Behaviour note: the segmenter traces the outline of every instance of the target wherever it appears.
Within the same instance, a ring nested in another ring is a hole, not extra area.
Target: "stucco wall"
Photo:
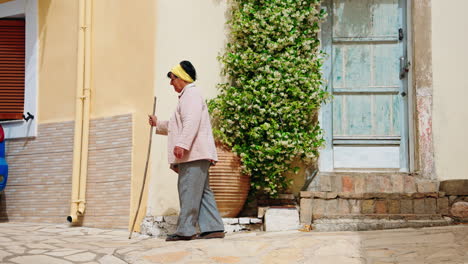
[[[148,144],[149,128],[147,124],[147,114],[151,112],[153,103],[153,91],[155,19],[154,5],[157,1],[149,0],[136,1],[114,0],[93,1],[92,62],[92,85],[91,114],[92,118],[105,117],[121,114],[133,113],[133,149],[132,160],[131,221],[137,205],[143,178]],[[140,216],[140,220],[144,215],[144,208]],[[146,206],[143,201],[142,208]]]
[[[132,175],[131,196],[125,198],[131,206],[131,217],[138,201],[145,164],[148,139],[147,113],[151,112],[154,92],[153,87],[155,36],[155,0],[146,0],[134,2],[121,0],[92,1],[91,48],[91,119],[127,114],[132,114],[131,123],[133,140],[127,142],[132,149],[131,157]],[[38,117],[41,124],[54,122],[71,121],[75,120],[75,109],[78,27],[78,1],[43,0],[39,1],[39,76]],[[68,141],[73,142],[73,136]],[[71,196],[71,187],[68,191]],[[142,208],[146,207],[143,201]]]
[[[158,118],[165,120],[169,119],[177,104],[177,95],[169,84],[166,74],[171,68],[182,60],[190,60],[197,70],[198,79],[196,83],[201,89],[206,99],[216,96],[216,84],[221,82],[220,65],[216,58],[222,50],[225,44],[227,33],[225,24],[227,7],[226,1],[218,0],[203,0],[197,1],[175,0],[159,0],[156,7],[156,50],[155,59],[156,65],[154,75],[155,85],[154,90],[158,98],[157,113]],[[152,157],[152,178],[149,186],[148,207],[147,213],[151,215],[169,215],[178,211],[179,205],[177,194],[177,175],[168,168],[167,157],[167,138],[163,136],[155,136],[153,140]]]
[[[78,1],[41,0],[38,5],[39,19],[39,81],[38,104],[38,117],[39,123],[43,123],[69,121],[74,119],[76,86],[77,49],[78,29]]]
[[[452,0],[450,1],[432,1],[432,34],[433,56],[434,101],[433,114],[433,122],[436,172],[439,180],[456,179],[468,179],[468,163],[466,159],[468,155],[468,141],[466,137],[468,129],[468,109],[466,103],[468,96],[468,81],[466,64],[468,60],[468,35],[464,33],[468,27],[468,19],[465,13],[468,8],[468,2],[464,0]]]

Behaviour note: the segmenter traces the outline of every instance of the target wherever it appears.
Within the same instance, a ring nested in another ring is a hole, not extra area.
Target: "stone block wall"
[[[53,223],[65,223],[70,209],[74,127],[74,121],[39,124],[37,138],[7,140],[6,153],[9,166],[9,177],[7,186],[0,198],[0,221],[44,222]],[[83,222],[85,226],[127,228],[129,219],[131,166],[132,138],[132,119],[131,114],[95,119],[90,122],[90,131],[87,191],[87,211]]]
[[[384,218],[391,219],[423,219],[440,218],[440,216],[449,215],[449,201],[445,194],[437,192],[429,193],[415,193],[411,194],[399,193],[372,193],[358,194],[342,193],[330,195],[330,193],[320,192],[301,192],[301,223],[306,224],[310,224],[313,220],[323,218],[352,218],[357,216],[371,218],[380,219]]]

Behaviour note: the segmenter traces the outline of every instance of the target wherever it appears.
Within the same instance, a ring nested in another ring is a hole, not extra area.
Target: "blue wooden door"
[[[408,171],[407,114],[407,98],[406,93],[407,81],[405,69],[407,65],[406,54],[405,0],[329,0],[326,4],[329,15],[324,25],[322,34],[324,47],[329,55],[327,67],[329,88],[333,95],[333,100],[323,118],[331,119],[330,126],[324,127],[327,134],[328,154],[323,158],[328,158],[333,170],[342,169],[386,169]]]

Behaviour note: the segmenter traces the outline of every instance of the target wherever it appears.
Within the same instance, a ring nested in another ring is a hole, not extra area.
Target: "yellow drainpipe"
[[[75,115],[74,149],[73,156],[72,191],[70,215],[66,219],[75,225],[78,221],[78,217],[84,215],[86,204],[85,198],[86,192],[88,152],[89,127],[91,83],[91,34],[90,30],[91,22],[91,0],[79,0],[79,22],[78,45],[77,70],[76,100]]]

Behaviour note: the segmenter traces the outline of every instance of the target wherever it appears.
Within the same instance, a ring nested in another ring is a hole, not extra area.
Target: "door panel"
[[[406,79],[400,79],[400,59],[406,55],[406,47],[400,36],[400,28],[404,30],[404,0],[330,0],[326,4],[330,14],[325,26],[323,36],[330,39],[324,39],[325,50],[331,51],[331,64],[329,68],[329,84],[334,97],[328,118],[332,119],[332,135],[325,137],[333,142],[330,145],[334,168],[375,168],[384,169],[407,168],[406,124],[406,102],[400,93],[406,86]]]
[[[346,38],[376,38],[395,37],[395,25],[398,25],[399,19],[398,5],[399,0],[333,0],[333,19],[334,23],[333,28],[333,37]]]

